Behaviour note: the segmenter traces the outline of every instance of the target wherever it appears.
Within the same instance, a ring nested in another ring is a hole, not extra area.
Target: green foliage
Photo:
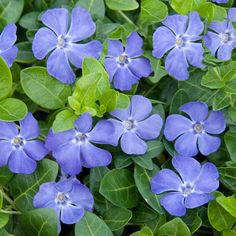
[[[124,1],[114,0],[105,0],[105,2],[108,8],[112,10],[123,11],[128,11],[137,9],[139,6],[139,5],[136,0],[128,0]]]

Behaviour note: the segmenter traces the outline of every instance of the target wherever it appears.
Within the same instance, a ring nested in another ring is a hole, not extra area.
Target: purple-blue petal
[[[202,63],[203,58],[204,50],[201,43],[188,43],[186,47],[184,47],[184,51],[189,64],[190,64],[195,67],[202,68],[204,67]]]
[[[115,130],[113,134],[112,133],[113,138],[112,136],[113,143],[112,144],[113,146],[117,146],[120,138],[121,136],[124,132],[124,127],[121,121],[119,121],[115,119],[108,119],[114,126]]]
[[[111,153],[103,149],[99,148],[88,142],[85,142],[81,147],[81,162],[84,167],[88,168],[92,168],[97,167],[106,166],[110,164],[112,160],[112,156]]]
[[[180,107],[179,110],[184,112],[189,115],[189,116],[192,120],[193,121],[197,122],[201,122],[205,120],[208,114],[208,108],[207,104],[206,104],[202,102],[188,102]]]
[[[129,107],[128,107],[125,109],[117,109],[112,112],[110,112],[111,115],[117,118],[122,121],[128,120],[130,118],[131,114],[131,105],[130,103]]]
[[[221,145],[221,141],[219,137],[217,137],[210,135],[206,133],[203,133],[199,136],[198,141],[198,146],[199,150],[203,155],[207,156],[214,152],[216,152],[220,146]]]
[[[13,63],[17,56],[18,52],[18,48],[15,46],[14,46],[10,48],[5,51],[4,51],[0,53],[1,57],[5,60],[8,66],[11,67]]]
[[[71,21],[71,25],[67,35],[71,40],[73,42],[77,42],[85,39],[91,36],[95,33],[96,27],[95,23],[94,23],[92,18],[90,14],[86,9],[80,7],[76,7],[72,10]]]
[[[207,48],[211,51],[212,56],[215,56],[217,51],[221,44],[221,42],[218,34],[214,33],[209,31],[204,37],[204,43]]]
[[[160,199],[160,203],[170,215],[177,216],[184,216],[186,213],[186,208],[184,204],[184,197],[182,193],[168,193]]]
[[[11,154],[13,150],[13,148],[11,142],[7,140],[0,140],[0,166],[4,166],[7,165],[9,157]]]
[[[229,8],[228,13],[228,18],[233,21],[236,22],[236,9],[234,6],[233,8]],[[227,1],[229,0],[225,0]]]
[[[72,84],[75,80],[76,78],[74,73],[69,63],[66,53],[63,49],[55,49],[50,55],[48,58],[47,63],[47,69],[49,74],[57,79],[63,83],[70,84]]]
[[[232,51],[235,48],[231,45],[229,44],[222,44],[219,48],[217,52],[217,57],[219,60],[223,60],[226,61],[231,59]]]
[[[157,114],[155,114],[138,123],[136,127],[136,134],[142,139],[146,140],[150,140],[154,139],[158,137],[162,128],[163,122],[162,118]]]
[[[122,43],[118,40],[107,40],[108,49],[108,53],[107,56],[110,57],[117,57],[123,53],[123,47]]]
[[[196,12],[191,12],[189,15],[189,20],[187,29],[185,33],[187,35],[193,36],[195,37],[196,35],[200,35],[203,31],[204,27],[203,23],[200,18],[199,14]]]
[[[73,224],[79,221],[83,217],[85,213],[84,209],[80,206],[68,205],[70,206],[62,207],[61,210],[61,221],[65,224]]]
[[[151,189],[153,193],[160,194],[166,192],[173,191],[177,191],[181,190],[181,185],[182,187],[183,183],[178,175],[173,171],[169,169],[164,169],[160,171],[152,178],[151,185]]]
[[[152,53],[154,57],[159,58],[163,57],[164,54],[174,47],[175,47],[176,38],[172,31],[169,28],[162,26],[158,28],[157,28],[153,35],[153,51]]]
[[[32,44],[32,50],[36,58],[41,60],[42,59],[51,51],[56,48],[57,44],[57,38],[54,32],[51,30],[45,27],[41,27],[36,33]]]
[[[64,8],[56,8],[52,9],[48,9],[42,16],[41,19],[44,25],[45,25],[55,32],[57,35],[58,36],[64,35],[66,34],[68,29],[68,25],[69,19],[68,10]]]
[[[130,63],[128,65],[129,68],[133,74],[140,78],[143,77],[148,77],[152,72],[150,61],[146,58],[135,58],[137,59],[132,59]]]
[[[92,128],[92,118],[90,114],[86,112],[87,113],[83,113],[74,123],[75,126],[78,131],[82,133],[86,133],[90,131]]]
[[[195,208],[203,205],[209,202],[209,201],[214,199],[214,197],[210,195],[206,194],[192,193],[190,195],[186,197],[185,202],[186,209],[187,208]]]
[[[80,68],[82,67],[82,63],[84,58],[88,57],[92,57],[96,59],[97,59],[100,57],[102,50],[103,46],[99,41],[95,40],[94,40],[84,44],[71,44],[65,51],[67,55],[69,60],[75,67]]]
[[[192,127],[192,122],[187,118],[181,115],[175,114],[167,117],[164,130],[164,134],[167,140],[172,141],[182,134],[189,131]]]
[[[193,156],[197,155],[198,151],[197,146],[197,135],[196,135],[192,132],[187,132],[183,134],[176,140],[175,145],[174,145],[177,152],[179,154],[183,156]]]
[[[214,134],[218,134],[222,133],[225,129],[226,128],[226,124],[224,116],[222,112],[218,111],[211,111],[210,114],[204,123],[204,128],[207,133]]]
[[[37,121],[33,116],[32,113],[29,112],[24,119],[19,121],[20,125],[20,131],[19,135],[25,139],[27,140],[29,139],[33,139],[38,137],[40,133],[40,128]]]
[[[147,149],[147,144],[134,133],[135,132],[128,131],[123,134],[121,138],[121,147],[122,151],[126,153],[127,154],[141,155],[146,153]]]
[[[125,53],[130,57],[137,57],[142,55],[143,53],[142,47],[143,43],[143,39],[141,38],[137,32],[132,32],[129,36],[128,38],[127,36],[126,42]]]
[[[11,23],[11,24],[6,25],[2,32],[0,36],[0,50],[3,51],[4,51],[12,47],[16,41],[17,37],[16,33],[17,29],[16,25]]]
[[[189,76],[188,70],[188,65],[186,57],[182,49],[178,48],[174,48],[174,49],[170,51],[170,52],[167,56],[165,62],[165,68],[171,76],[172,76],[178,80],[187,80]]]
[[[109,75],[109,79],[111,83],[112,81],[114,76],[118,68],[117,62],[115,58],[111,57],[113,58],[106,57],[108,58],[105,58],[105,68]]]
[[[209,27],[209,28],[218,33],[224,33],[228,26],[228,21],[224,20],[225,21],[217,22],[212,22]]]
[[[0,121],[0,139],[11,139],[17,136],[18,134],[18,129],[15,123],[13,122],[8,122]]]

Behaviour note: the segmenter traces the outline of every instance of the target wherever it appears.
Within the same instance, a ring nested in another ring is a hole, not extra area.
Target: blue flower
[[[123,91],[131,89],[133,84],[137,83],[141,77],[147,77],[151,74],[152,70],[151,69],[151,65],[149,60],[145,58],[140,58],[143,54],[142,46],[143,42],[142,38],[139,36],[137,32],[132,32],[127,39],[127,43],[124,49],[122,43],[118,40],[108,40],[108,54],[105,60],[105,67],[109,75],[110,82],[113,83],[115,88]]]
[[[89,113],[83,113],[75,122],[75,129],[70,130],[61,132],[54,134],[50,131],[46,140],[46,147],[52,151],[52,155],[60,165],[63,171],[68,174],[73,175],[80,173],[82,166],[89,168],[97,167],[102,166],[106,166],[111,163],[112,158],[111,153],[95,146],[91,143],[102,144],[110,144],[113,139],[112,137],[115,129],[112,123],[106,120],[100,120],[92,130],[92,119]]]
[[[17,57],[18,49],[14,44],[15,43],[17,38],[16,33],[17,28],[15,24],[8,24],[3,30],[1,34],[0,35],[0,56],[5,60],[9,67],[11,67],[16,57]]]
[[[211,111],[209,115],[208,107],[205,103],[199,102],[190,102],[180,106],[179,110],[187,114],[190,118],[187,118],[184,116],[176,114],[170,115],[167,118],[164,130],[164,134],[167,140],[172,141],[176,139],[175,146],[176,151],[181,155],[186,156],[194,156],[198,154],[198,149],[204,155],[208,155],[216,151],[219,147],[221,143],[220,138],[212,135],[222,133],[225,129],[226,125],[225,120],[223,114],[219,111]]]
[[[11,171],[14,173],[30,174],[34,172],[37,165],[36,161],[43,159],[47,155],[48,151],[45,147],[43,142],[35,139],[40,135],[40,129],[36,120],[29,112],[24,119],[19,121],[20,127],[19,131],[16,124],[12,122],[6,122],[0,121],[0,166],[8,165]]]
[[[200,163],[193,158],[189,157],[176,156],[172,160],[172,164],[179,174],[178,176],[174,171],[168,169],[164,169],[158,172],[153,178],[151,182],[151,189],[153,193],[160,194],[165,193],[165,195],[160,199],[160,203],[171,215],[176,216],[184,216],[186,213],[186,208],[190,208],[190,209],[198,207],[207,203],[215,198],[210,194],[214,191],[219,187],[219,183],[218,179],[219,175],[216,166],[211,163],[206,163],[201,166]]]
[[[221,3],[227,3],[229,1],[227,0],[212,0],[212,2]]]
[[[117,109],[109,114],[119,119],[109,119],[114,125],[116,130],[113,136],[113,141],[114,141],[113,145],[117,145],[120,138],[122,152],[129,154],[144,154],[147,150],[147,144],[144,142],[147,140],[152,140],[158,137],[160,133],[163,123],[162,118],[158,114],[150,115],[152,111],[152,104],[148,99],[143,96],[138,95],[134,95],[131,100],[130,106],[126,109]]]
[[[41,185],[39,190],[34,197],[33,202],[34,207],[39,208],[50,208],[55,210],[57,214],[59,220],[66,224],[73,224],[79,221],[84,215],[86,211],[92,211],[94,202],[93,197],[88,188],[84,185],[80,183],[80,181],[75,178],[71,178],[69,179],[63,180],[59,182],[51,182],[45,183]]]
[[[153,35],[153,56],[157,58],[161,58],[168,52],[169,52],[165,60],[165,67],[169,74],[178,80],[184,80],[188,79],[189,75],[188,70],[189,64],[195,67],[202,68],[204,67],[202,63],[204,50],[201,43],[195,42],[202,38],[201,34],[204,27],[197,12],[193,12],[188,15],[190,16],[175,15],[169,16],[162,22],[165,26],[158,27]]]
[[[38,30],[33,41],[33,45],[32,47],[34,55],[37,59],[42,59],[51,52],[47,60],[47,67],[48,73],[64,83],[72,84],[75,81],[76,77],[71,67],[70,63],[77,68],[81,68],[82,64],[83,58],[90,57],[99,58],[102,50],[102,44],[98,41],[95,40],[87,43],[77,43],[93,35],[96,29],[96,26],[87,10],[80,7],[75,7],[72,11],[70,28],[68,30],[69,18],[68,10],[63,8],[56,8],[47,10],[41,17],[42,22],[48,27],[43,27]]]

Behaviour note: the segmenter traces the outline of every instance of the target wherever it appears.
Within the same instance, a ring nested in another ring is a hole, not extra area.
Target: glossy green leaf
[[[220,179],[221,183],[231,190],[235,192],[236,190],[236,167],[220,167],[218,168],[220,175]]]
[[[188,94],[182,89],[181,89],[177,91],[174,95],[171,102],[170,109],[170,114],[176,114],[180,113],[179,107],[184,104],[188,102],[189,100]]]
[[[35,61],[36,61],[36,59],[33,54],[32,49],[32,44],[27,41],[25,42],[21,42],[17,44],[16,45],[18,49],[18,53],[17,55],[16,62],[23,63],[31,63]]]
[[[136,0],[127,0],[123,1],[117,0],[105,0],[105,2],[108,8],[112,9],[113,10],[128,11],[137,9],[139,6],[139,5]]]
[[[9,219],[9,215],[5,214],[0,212],[0,230],[2,228],[8,223]]]
[[[218,203],[229,213],[234,217],[235,217],[235,221],[236,219],[236,198],[232,196],[227,197],[223,196],[220,196],[216,198],[217,203]]]
[[[8,183],[11,179],[13,177],[13,173],[11,172],[7,166],[2,166],[4,167],[0,167],[0,185],[4,185]]]
[[[132,234],[129,236],[153,236],[153,234],[150,228],[146,226],[144,227],[139,231]]]
[[[235,146],[236,140],[236,133],[229,131],[226,134],[225,132],[224,138],[225,144],[228,151],[230,155],[230,157],[232,161],[236,161],[236,144]]]
[[[40,13],[41,12],[33,11],[31,12],[30,12],[22,16],[19,22],[20,26],[26,29],[38,29],[40,26],[39,19],[38,21]]]

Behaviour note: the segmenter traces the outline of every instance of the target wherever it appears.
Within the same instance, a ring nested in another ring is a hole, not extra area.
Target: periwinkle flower
[[[16,32],[17,28],[15,24],[8,24],[3,30],[1,34],[0,35],[0,56],[5,60],[9,67],[13,66],[12,65],[12,64],[17,56],[18,50],[19,49],[15,46],[14,45],[17,39],[17,37]]]
[[[133,84],[137,83],[141,77],[148,77],[152,71],[150,61],[146,58],[140,58],[143,54],[142,46],[143,42],[142,38],[139,36],[137,32],[132,32],[126,41],[127,41],[125,48],[123,46],[121,41],[117,40],[107,40],[108,46],[108,53],[105,59],[105,67],[109,75],[110,82],[113,83],[115,88],[123,91],[131,89]]]
[[[229,1],[227,0],[212,0],[212,2],[221,3],[227,3]]]
[[[223,114],[219,111],[211,111],[209,114],[208,107],[205,103],[201,102],[188,102],[180,107],[179,110],[185,113],[189,116],[188,118],[184,116],[176,114],[170,115],[167,118],[164,130],[164,134],[167,140],[172,141],[176,140],[175,144],[175,148],[178,154],[185,156],[194,156],[198,154],[198,149],[204,155],[208,155],[216,151],[219,147],[221,143],[220,138],[213,135],[222,133],[225,129],[226,125],[225,120]]]
[[[165,68],[169,74],[178,80],[187,80],[189,76],[188,70],[189,64],[195,67],[200,68],[204,67],[202,63],[204,50],[202,46],[201,42],[197,43],[203,36],[200,36],[203,31],[204,27],[202,22],[197,12],[192,12],[187,16],[177,15],[168,16],[162,23],[165,25],[157,28],[153,35],[153,56],[157,58],[162,58],[168,51],[168,54],[165,60]]]
[[[80,181],[75,178],[69,178],[71,179],[66,179],[59,182],[51,182],[45,183],[41,185],[39,190],[34,197],[33,202],[34,207],[39,208],[50,208],[55,210],[57,214],[59,220],[66,224],[73,224],[79,221],[84,215],[86,211],[92,211],[93,206],[94,202],[92,194],[86,186],[80,183]]]
[[[211,163],[206,163],[201,166],[200,163],[193,158],[189,157],[176,156],[172,159],[172,163],[174,167],[177,171],[179,175],[178,175],[173,171],[168,169],[164,169],[160,171],[152,178],[151,185],[151,189],[153,193],[160,194],[165,193],[165,195],[160,199],[160,203],[171,215],[176,216],[184,216],[186,213],[186,208],[192,209],[198,207],[207,203],[215,198],[210,194],[219,188],[219,179],[218,181],[219,174],[217,169],[215,165]]]
[[[80,7],[76,7],[72,10],[70,27],[68,27],[69,21],[69,14],[67,9],[61,8],[48,9],[42,16],[41,19],[46,27],[40,28],[35,35],[32,48],[35,57],[40,60],[46,57],[47,54],[50,54],[47,60],[47,69],[49,74],[64,83],[70,84],[74,82],[76,77],[71,67],[70,63],[77,68],[81,68],[82,64],[83,58],[90,57],[99,58],[102,50],[102,44],[98,41],[94,40],[87,43],[76,43],[88,38],[94,34],[96,27],[89,12],[85,9]]]
[[[134,95],[131,100],[130,106],[126,109],[117,109],[109,114],[119,119],[109,119],[114,125],[116,130],[113,135],[114,141],[113,145],[117,145],[120,138],[121,147],[122,151],[128,154],[144,154],[147,150],[147,145],[145,141],[154,139],[158,137],[162,128],[163,123],[162,119],[158,114],[150,115],[152,110],[152,104],[148,99],[143,96],[139,95]]]
[[[106,166],[111,163],[112,158],[111,153],[103,149],[96,147],[91,143],[100,144],[110,144],[113,139],[113,134],[115,129],[113,125],[110,121],[104,120],[100,120],[92,130],[92,118],[89,113],[85,113],[76,120],[74,124],[76,128],[69,130],[65,131],[54,134],[50,131],[46,140],[46,147],[51,151],[53,156],[60,165],[64,172],[70,175],[75,175],[80,173],[82,166],[89,168],[104,166]]]
[[[6,122],[0,121],[0,166],[8,165],[11,172],[16,173],[26,174],[30,174],[34,172],[37,165],[36,161],[43,159],[47,155],[48,151],[45,147],[43,142],[35,139],[40,135],[40,129],[36,120],[30,112],[24,119],[19,121],[20,128],[13,122]]]

